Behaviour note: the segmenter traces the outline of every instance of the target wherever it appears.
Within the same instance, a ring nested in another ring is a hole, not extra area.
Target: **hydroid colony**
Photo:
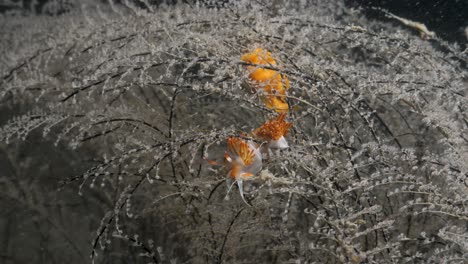
[[[187,0],[175,5],[153,7],[146,0],[147,9],[131,5],[132,1],[111,1],[113,10],[93,8],[99,1],[88,1],[88,6],[60,16],[0,16],[0,38],[1,110],[12,106],[1,119],[0,140],[11,145],[0,156],[2,169],[0,202],[11,209],[0,212],[9,221],[0,221],[0,229],[16,235],[4,255],[12,259],[58,256],[56,263],[86,262],[89,252],[96,262],[123,263],[350,263],[464,263],[468,256],[467,237],[468,156],[466,52],[435,37],[429,42],[398,24],[369,22],[358,10],[351,10],[338,1],[226,1],[227,7],[215,8]],[[238,196],[226,202],[225,178],[243,181],[250,208]],[[69,193],[73,200],[58,200],[56,194],[38,183],[52,179],[65,182],[62,190]],[[47,155],[47,149],[72,151],[77,158],[54,160]],[[36,229],[37,223],[49,228],[39,236],[25,236],[20,221]],[[204,160],[210,155],[221,157],[226,152],[225,167],[207,166]],[[14,218],[25,210],[24,219]],[[22,263],[42,262],[35,258]],[[256,94],[245,92],[245,86]]]

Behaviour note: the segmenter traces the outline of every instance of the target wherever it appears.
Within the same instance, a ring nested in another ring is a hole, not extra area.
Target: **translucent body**
[[[231,164],[231,169],[228,174],[228,178],[232,179],[237,183],[242,199],[248,204],[245,200],[243,192],[243,180],[247,179],[253,176],[261,171],[262,167],[262,156],[260,150],[253,144],[255,143],[245,141],[239,138],[228,138],[228,143],[227,150],[225,155],[225,159]]]

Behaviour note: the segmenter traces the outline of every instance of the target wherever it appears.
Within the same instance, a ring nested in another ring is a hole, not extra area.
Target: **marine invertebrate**
[[[264,141],[269,142],[267,144],[268,148],[273,149],[284,149],[289,147],[285,137],[293,124],[285,121],[285,114],[283,113],[278,116],[269,120],[260,127],[253,131],[252,133],[254,137]]]
[[[244,199],[243,190],[243,180],[247,179],[253,176],[259,172],[262,168],[262,156],[257,146],[255,146],[253,142],[248,142],[240,138],[229,137],[227,141],[227,149],[225,154],[225,158],[231,165],[231,169],[227,175],[237,183],[242,199],[248,204]],[[229,194],[230,187],[228,191]]]
[[[250,71],[249,78],[256,82],[256,87],[262,89],[264,93],[261,95],[262,100],[268,108],[273,109],[279,113],[287,112],[289,108],[286,98],[286,90],[288,90],[290,85],[289,80],[285,75],[279,73],[278,71],[261,67],[249,66],[248,69]],[[272,57],[270,52],[262,48],[256,48],[253,52],[244,54],[241,58],[244,62],[260,65],[271,66],[276,66],[277,64],[274,58]]]

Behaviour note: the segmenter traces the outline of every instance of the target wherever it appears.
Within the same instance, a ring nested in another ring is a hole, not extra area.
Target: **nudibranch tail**
[[[243,189],[243,181],[241,180],[237,180],[238,187],[239,189],[240,195],[245,204],[246,204],[251,207],[252,205],[249,204],[245,199]]]
[[[250,207],[252,207],[252,205],[247,202],[244,196],[243,185],[243,181],[241,180],[237,180],[232,183],[232,184],[228,182],[228,190],[226,194],[225,199],[228,200],[229,198],[229,194],[233,186],[237,183],[239,189],[240,195],[245,204],[249,206]]]

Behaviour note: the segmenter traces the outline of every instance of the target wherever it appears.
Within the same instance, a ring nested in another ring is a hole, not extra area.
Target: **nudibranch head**
[[[289,130],[292,125],[293,124],[285,121],[285,114],[283,113],[278,116],[277,118],[271,119],[257,129],[253,131],[253,135],[261,140],[267,141],[270,148],[276,148],[283,149],[289,147],[285,138]]]

